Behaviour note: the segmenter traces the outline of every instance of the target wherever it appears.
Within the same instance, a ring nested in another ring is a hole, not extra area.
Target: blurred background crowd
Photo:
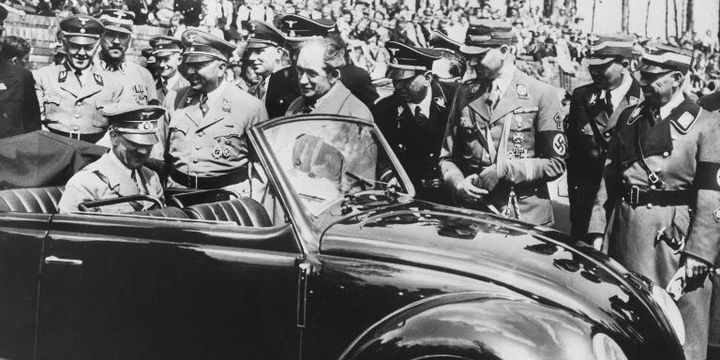
[[[348,47],[349,60],[356,65],[367,70],[373,80],[381,82],[385,75],[389,55],[384,47],[385,41],[392,40],[420,47],[431,47],[432,32],[440,32],[456,42],[463,42],[471,17],[503,19],[512,23],[518,34],[518,67],[537,78],[561,87],[569,91],[591,81],[582,63],[584,47],[587,40],[587,20],[577,12],[576,2],[553,2],[553,7],[526,0],[508,0],[502,9],[492,7],[489,0],[417,0],[413,1],[393,0],[4,0],[1,4],[13,13],[62,17],[78,13],[95,14],[105,9],[123,9],[135,12],[135,25],[149,25],[167,28],[167,35],[179,37],[188,27],[196,27],[222,37],[239,45],[240,51],[235,62],[237,78],[242,75],[242,49],[248,34],[248,21],[253,19],[271,22],[283,13],[294,13],[316,19],[333,19],[336,23],[338,32]],[[694,57],[688,90],[699,96],[713,92],[720,84],[720,55],[717,35],[710,29],[704,32],[678,31],[680,35],[654,38],[636,34],[638,58],[644,44],[649,41],[660,40],[672,43],[693,51]],[[252,85],[252,75],[247,72],[249,77],[242,80]],[[15,48],[22,39],[12,39]],[[592,18],[593,24],[603,21]]]

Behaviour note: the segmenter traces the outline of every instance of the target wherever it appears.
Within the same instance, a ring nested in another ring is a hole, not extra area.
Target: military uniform
[[[523,73],[513,65],[504,64],[506,72],[489,84],[475,80],[464,83],[459,87],[449,112],[448,122],[440,155],[440,166],[446,185],[454,192],[469,175],[478,174],[477,181],[472,185],[490,191],[479,203],[461,203],[462,206],[473,207],[488,206],[511,218],[517,218],[535,224],[549,225],[554,222],[553,213],[547,183],[561,176],[565,170],[565,160],[567,145],[563,131],[563,121],[560,97],[560,90],[534,79]],[[461,51],[471,56],[487,52],[489,47],[513,44],[517,40],[510,25],[500,21],[482,20],[478,23],[472,23]]]
[[[418,104],[406,102],[398,93],[407,91],[405,83],[420,80],[416,77],[425,77],[428,72],[432,70],[434,62],[440,59],[440,53],[434,50],[417,48],[389,40],[385,45],[391,55],[391,60],[388,66],[387,77],[397,82],[395,92],[377,103],[373,112],[376,123],[392,148],[413,183],[417,198],[435,202],[446,202],[446,197],[440,192],[441,176],[438,159],[447,120],[449,104],[444,92],[439,84],[433,80],[427,85],[425,97]]]
[[[297,72],[294,66],[287,66],[273,73],[250,89],[248,92],[258,97],[264,102],[269,117],[272,118],[283,116],[292,101],[301,95],[299,89]],[[265,96],[260,98],[261,94],[261,88]]]
[[[134,103],[140,105],[155,104],[159,104],[155,83],[151,73],[145,68],[133,62],[129,62],[123,55],[123,60],[117,65],[111,64],[100,58],[99,64],[101,69],[107,74],[108,78],[114,77],[114,81],[118,81],[124,87],[120,98],[120,102],[127,103]],[[107,32],[114,32],[132,35],[132,31],[133,21],[135,16],[132,12],[120,10],[107,9],[102,12],[99,19],[103,24]]]
[[[686,241],[684,252],[713,264],[717,256],[720,228],[720,117],[705,111],[692,101],[683,98],[679,90],[667,105],[670,113],[663,117],[645,102],[637,107],[626,109],[617,121],[625,124],[610,142],[602,182],[595,203],[589,227],[589,233],[605,233],[609,244],[609,255],[629,269],[647,277],[659,286],[665,287],[679,267],[680,253],[668,244]],[[710,282],[705,282],[706,286],[684,295],[678,303],[685,324],[686,334],[685,354],[688,360],[704,359],[707,343],[709,303],[711,290]],[[691,58],[689,53],[675,48],[659,46],[644,56],[643,63],[661,67],[664,72],[675,69],[686,74]],[[685,59],[682,66],[677,66],[678,59]]]
[[[310,105],[305,97],[300,96],[292,102],[288,108],[286,115],[290,115],[316,113],[333,114],[351,116],[373,121],[373,117],[371,111],[341,83],[337,82],[325,95],[314,104]]]
[[[248,180],[248,148],[246,131],[252,126],[268,119],[266,111],[259,100],[229,83],[223,82],[220,86],[207,94],[207,112],[203,115],[201,100],[202,93],[189,87],[184,87],[170,93],[166,99],[165,105],[168,110],[169,123],[163,124],[168,128],[160,131],[162,147],[167,153],[171,168],[168,188],[195,188],[200,189],[225,188]],[[183,35],[183,41],[188,49],[184,55],[184,62],[206,61],[210,57],[226,61],[234,46],[214,36],[194,30],[188,30]],[[238,187],[237,191],[244,191]]]
[[[99,67],[93,65],[81,71],[76,71],[70,64],[70,60],[61,65],[49,65],[34,72],[36,90],[41,112],[41,120],[45,128],[58,134],[92,142],[98,141],[106,131],[108,124],[106,119],[100,112],[106,104],[119,102],[122,91],[121,84],[106,78]],[[60,21],[60,27],[68,40],[78,38],[91,43],[96,42],[104,28],[98,20],[85,15],[70,16]]]
[[[567,177],[570,205],[571,234],[574,239],[585,239],[595,197],[598,191],[606,156],[608,144],[614,132],[623,126],[617,120],[624,109],[638,105],[642,98],[642,93],[636,80],[626,71],[622,84],[618,87],[618,91],[627,88],[619,102],[614,107],[608,91],[593,83],[579,87],[572,94],[569,113],[566,123],[566,132],[568,143]],[[593,37],[597,40],[590,46],[589,59],[592,65],[603,66],[617,57],[628,59],[632,56],[633,38],[603,35]]]
[[[120,149],[112,149],[97,160],[84,168],[71,177],[58,204],[59,212],[64,213],[80,211],[79,205],[85,202],[91,201],[112,199],[134,195],[149,195],[164,204],[163,190],[157,173],[143,166],[134,170],[127,167],[118,157],[115,151],[124,151]],[[157,141],[156,132],[158,119],[162,117],[165,110],[158,106],[146,107],[130,105],[117,111],[103,111],[120,136],[125,136],[129,141],[144,145],[151,145]],[[94,211],[108,213],[129,213],[148,209],[154,204],[152,201],[131,201],[88,209],[88,211]]]

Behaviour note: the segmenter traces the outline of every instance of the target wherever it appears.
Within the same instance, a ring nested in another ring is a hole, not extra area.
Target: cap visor
[[[106,25],[105,27],[105,31],[112,31],[127,34],[132,34],[132,32],[131,30],[124,27],[112,25]]]
[[[459,49],[459,50],[462,54],[469,55],[477,55],[482,54],[490,50],[490,48],[479,47],[475,46],[462,45]]]
[[[129,141],[141,145],[153,145],[159,142],[156,133],[148,134],[122,133],[120,134]]]
[[[589,66],[598,66],[607,64],[611,62],[616,58],[612,57],[605,57],[603,58],[587,58],[588,67]]]
[[[216,60],[227,61],[227,59],[222,59],[219,57],[203,54],[187,54],[183,56],[183,62],[188,63],[194,63],[205,62],[213,60]]]
[[[402,80],[411,78],[417,75],[418,75],[418,71],[415,70],[401,69],[389,67],[388,68],[386,75],[387,78],[395,80]]]
[[[667,73],[673,71],[673,69],[670,69],[652,64],[642,64],[642,62],[638,70],[641,72],[652,74],[658,74]]]
[[[267,47],[271,46],[270,44],[261,42],[248,42],[246,49],[258,49]]]
[[[78,35],[70,35],[72,36],[67,36],[65,37],[68,42],[79,45],[86,45],[93,44],[97,43],[98,39],[97,37],[86,36]]]
[[[152,54],[153,55],[157,57],[167,57],[173,54],[179,54],[182,52],[179,50],[155,50],[157,51],[153,51]]]

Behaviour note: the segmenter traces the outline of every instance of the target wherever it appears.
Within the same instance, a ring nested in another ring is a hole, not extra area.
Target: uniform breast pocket
[[[56,112],[60,111],[62,99],[59,95],[45,95],[43,101],[44,108],[46,116]]]
[[[239,134],[228,134],[226,135],[218,136],[214,138],[215,144],[212,151],[212,156],[216,159],[231,160],[235,160],[241,157],[241,155],[245,153],[245,141]]]
[[[185,140],[188,134],[189,130],[189,124],[183,122],[177,121],[172,121],[169,125],[169,150],[172,152],[176,152],[184,147]]]
[[[136,103],[140,105],[146,105],[148,101],[148,97],[146,89],[144,85],[139,84],[135,84],[133,85],[132,86],[132,94]]]

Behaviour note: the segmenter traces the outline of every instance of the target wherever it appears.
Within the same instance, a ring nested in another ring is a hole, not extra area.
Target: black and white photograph
[[[720,360],[720,0],[0,0],[0,360],[170,359],[255,360]]]

